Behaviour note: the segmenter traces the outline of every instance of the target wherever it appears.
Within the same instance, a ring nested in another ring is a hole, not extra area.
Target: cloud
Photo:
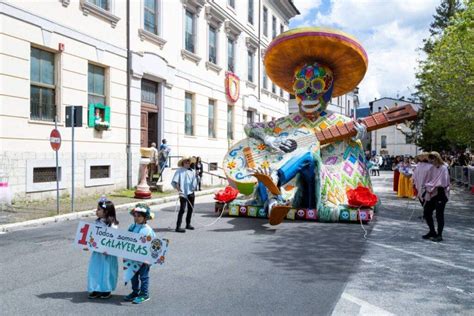
[[[413,92],[416,81],[415,74],[415,69],[418,65],[417,61],[424,57],[419,49],[422,45],[422,39],[429,37],[429,26],[439,0],[392,0],[388,1],[366,0],[331,0],[329,9],[324,13],[305,7],[311,13],[301,22],[296,21],[293,25],[298,26],[302,25],[325,26],[342,30],[358,38],[367,52],[369,59],[369,67],[365,77],[359,86],[361,105],[365,105],[376,97],[378,98],[386,96],[390,97],[403,96],[408,97]]]

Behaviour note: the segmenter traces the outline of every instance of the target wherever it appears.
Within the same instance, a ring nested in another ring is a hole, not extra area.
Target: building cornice
[[[62,25],[53,21],[49,20],[31,12],[19,8],[9,3],[0,2],[0,11],[4,15],[40,28],[45,31],[58,34],[60,35],[77,41],[91,46],[117,55],[123,57],[127,57],[126,49],[120,47],[95,38],[88,34],[82,33],[67,26]]]
[[[214,7],[209,4],[205,6],[205,18],[208,22],[211,25],[219,29],[221,27],[225,20],[225,16]]]
[[[119,17],[91,3],[86,0],[80,0],[81,8],[85,16],[89,15],[89,13],[90,13],[97,16],[102,18],[110,22],[113,29],[114,28],[116,27],[117,23],[120,19]]]
[[[139,29],[138,32],[138,34],[141,40],[144,41],[145,39],[152,42],[156,44],[162,49],[167,42],[166,40],[157,35],[147,31],[143,29]]]

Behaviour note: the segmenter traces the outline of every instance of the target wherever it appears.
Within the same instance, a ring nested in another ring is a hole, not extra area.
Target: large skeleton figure
[[[281,194],[271,194],[268,189],[269,185],[264,182],[259,182],[254,193],[254,198],[258,204],[264,204],[270,215],[270,223],[277,224],[281,222],[286,215],[290,207],[299,208],[317,209],[319,219],[323,221],[338,221],[341,208],[347,207],[347,190],[352,189],[360,185],[371,188],[370,178],[366,167],[364,150],[359,140],[365,132],[363,126],[356,124],[359,133],[355,138],[321,146],[315,146],[313,152],[299,153],[277,170],[262,168],[255,170],[255,175],[263,175],[272,180],[273,184],[280,189]],[[350,121],[346,116],[328,111],[327,107],[333,93],[334,83],[339,78],[334,76],[332,69],[316,59],[305,63],[294,70],[291,92],[295,94],[300,111],[270,122],[249,124],[245,128],[246,136],[258,138],[275,151],[291,152],[292,142],[280,136],[282,131],[301,128],[308,128],[316,130],[321,130]]]

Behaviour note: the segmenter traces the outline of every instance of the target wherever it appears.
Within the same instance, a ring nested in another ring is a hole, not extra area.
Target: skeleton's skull
[[[151,248],[153,252],[157,252],[162,248],[162,244],[160,240],[158,239],[156,239],[152,241]]]
[[[306,64],[302,67],[296,70],[293,88],[301,111],[305,113],[311,114],[316,112],[325,110],[329,101],[330,101],[333,88],[333,72],[327,67],[316,62],[311,64]]]

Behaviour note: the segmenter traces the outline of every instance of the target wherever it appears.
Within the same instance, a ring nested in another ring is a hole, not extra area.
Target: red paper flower
[[[227,203],[233,200],[237,197],[238,193],[238,190],[230,186],[228,186],[223,190],[219,190],[215,195],[214,199],[220,202]]]
[[[351,189],[347,191],[348,203],[350,206],[355,207],[371,207],[376,205],[378,200],[377,196],[371,192],[369,188],[361,186],[359,186],[355,189]]]

